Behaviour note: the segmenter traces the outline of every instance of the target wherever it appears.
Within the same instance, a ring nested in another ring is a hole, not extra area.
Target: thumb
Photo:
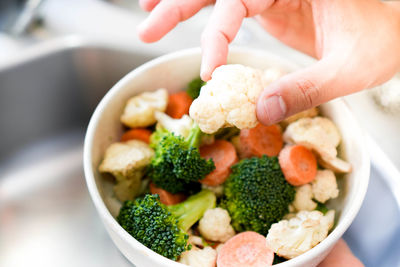
[[[330,100],[362,89],[361,83],[357,83],[355,78],[349,79],[345,79],[342,69],[338,67],[333,61],[323,59],[315,64],[307,68],[284,76],[280,79],[270,84],[261,94],[258,99],[257,106],[257,116],[259,121],[266,125],[277,123],[285,118],[302,111],[319,105]]]

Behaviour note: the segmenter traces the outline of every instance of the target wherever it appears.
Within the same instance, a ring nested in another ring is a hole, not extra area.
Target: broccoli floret
[[[134,201],[125,201],[117,218],[118,223],[131,235],[143,244],[152,250],[164,256],[173,260],[177,259],[181,253],[192,248],[188,242],[187,230],[200,219],[206,210],[215,207],[216,199],[215,194],[208,190],[202,190],[202,191],[190,197],[185,201],[175,205],[170,206],[166,206],[160,202],[158,195],[145,195],[144,198],[139,198]]]
[[[232,167],[232,173],[225,182],[224,197],[222,204],[229,212],[232,220],[232,226],[239,232],[248,230],[255,231],[266,236],[271,225],[281,220],[284,215],[288,213],[288,206],[294,200],[295,190],[291,185],[287,183],[280,168],[277,157],[268,157],[264,155],[260,158],[255,157],[249,159],[245,159]]]
[[[187,88],[186,91],[191,98],[194,99],[195,99],[199,96],[202,85],[203,86],[207,83],[203,81],[202,81],[200,77],[197,78],[193,80],[189,83]]]
[[[172,193],[185,192],[196,192],[200,190],[201,186],[198,181],[204,178],[210,172],[215,169],[215,165],[211,159],[207,160],[201,158],[198,147],[202,133],[197,125],[194,123],[187,138],[183,138],[182,136],[178,136],[162,128],[157,129],[151,138],[151,145],[155,150],[155,155],[148,168],[148,175],[157,186],[166,190]]]

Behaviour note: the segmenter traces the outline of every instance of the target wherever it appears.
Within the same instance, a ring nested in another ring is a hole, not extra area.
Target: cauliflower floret
[[[258,123],[256,116],[256,102],[259,95],[264,87],[263,75],[262,71],[241,65],[237,64],[225,65],[219,67],[213,72],[211,80],[206,83],[202,88],[199,97],[194,100],[190,108],[190,115],[199,126],[202,131],[209,134],[217,132],[217,130],[223,127],[235,126],[240,129],[255,127]]]
[[[279,222],[272,225],[266,238],[267,240],[267,245],[278,255],[287,259],[291,259],[300,255],[311,249],[327,237],[329,230],[333,227],[334,219],[334,209],[327,212],[325,216],[319,211],[299,211],[296,216],[288,220],[282,220]]]
[[[120,119],[123,124],[127,126],[132,128],[137,127],[146,127],[155,124],[156,120],[154,115],[155,111],[159,111],[164,112],[166,109],[168,101],[168,93],[166,89],[161,88],[153,92],[145,92],[135,96],[129,99],[126,104],[124,111]]]
[[[144,174],[145,168],[150,162],[155,152],[144,142],[137,140],[132,140],[125,142],[118,142],[110,145],[105,152],[104,158],[99,167],[99,171],[110,173],[116,178],[117,183],[114,187],[114,191],[118,199],[122,201],[133,199],[140,190],[141,179]]]
[[[205,212],[202,218],[199,222],[199,226],[198,228],[201,235],[208,240],[221,242],[225,242],[236,234],[233,228],[230,224],[231,219],[227,210],[220,208],[213,208],[215,209],[210,209]]]
[[[292,204],[294,208],[298,211],[300,211],[305,210],[310,211],[314,210],[317,206],[317,203],[312,200],[313,196],[313,192],[312,187],[310,184],[306,184],[295,188],[297,189],[296,190],[295,198]]]
[[[312,193],[317,201],[322,202],[320,203],[325,203],[328,199],[335,198],[338,196],[339,192],[337,185],[335,174],[330,170],[318,170],[315,178],[312,182]]]
[[[269,68],[264,70],[262,78],[264,87],[268,86],[268,85],[277,80],[286,74],[283,70],[276,68]]]
[[[329,169],[337,173],[347,173],[351,172],[352,168],[352,165],[349,163],[337,157],[332,159],[330,158],[328,159],[321,157],[318,160],[319,164],[325,168]]]
[[[316,117],[319,113],[319,112],[318,108],[315,107],[301,112],[300,112],[289,117],[280,122],[280,125],[284,128],[288,126],[289,124],[294,122],[302,118],[311,118]]]
[[[193,247],[191,250],[183,252],[180,257],[179,262],[186,265],[193,267],[216,267],[217,251],[212,248],[208,246],[202,249],[196,248],[198,247]]]
[[[295,144],[300,144],[318,153],[321,157],[328,158],[334,158],[337,156],[337,152],[336,148],[339,144],[341,139],[340,134],[338,130],[333,122],[327,118],[319,117],[313,118],[303,118],[296,121],[290,124],[286,129],[283,136],[284,141],[288,143]]]
[[[186,138],[188,137],[193,126],[193,121],[188,115],[184,115],[179,119],[175,119],[169,116],[163,112],[155,111],[155,117],[158,123],[163,127],[170,132],[174,133],[176,135],[180,135]]]
[[[199,247],[203,247],[205,243],[202,237],[191,234],[189,234],[188,243],[193,245],[194,246]]]

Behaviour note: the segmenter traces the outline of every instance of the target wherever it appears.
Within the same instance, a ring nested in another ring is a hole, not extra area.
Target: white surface
[[[138,266],[183,266],[161,256],[142,245],[120,227],[107,208],[107,200],[112,193],[108,188],[107,182],[102,177],[97,170],[102,156],[108,145],[120,137],[122,130],[119,120],[123,105],[129,97],[144,90],[154,90],[162,86],[172,91],[181,89],[194,77],[198,75],[200,64],[200,49],[192,49],[164,56],[149,62],[136,69],[127,75],[110,90],[100,103],[91,119],[85,141],[84,154],[84,167],[89,191],[96,207],[113,241],[125,256],[132,262]],[[326,104],[321,107],[322,113],[333,120],[341,132],[343,138],[341,155],[353,165],[354,171],[343,178],[341,183],[342,194],[333,204],[340,214],[337,226],[325,240],[308,252],[296,258],[281,264],[280,266],[316,266],[329,252],[332,247],[343,234],[355,217],[361,205],[367,189],[369,174],[369,158],[362,132],[346,106],[340,99]],[[290,62],[263,51],[232,49],[228,61],[232,63],[242,63],[254,67],[278,67],[291,72],[298,67]]]
[[[386,112],[377,105],[372,96],[370,90],[365,90],[365,91],[345,97],[354,115],[362,126],[371,136],[378,145],[387,155],[400,171],[400,114],[391,114]]]

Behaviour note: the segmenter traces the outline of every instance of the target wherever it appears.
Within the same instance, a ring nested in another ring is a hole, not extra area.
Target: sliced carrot
[[[181,193],[173,194],[161,188],[157,187],[156,186],[155,184],[151,182],[150,185],[149,184],[151,194],[158,194],[160,198],[160,202],[166,205],[172,205],[177,204],[185,200],[186,198],[186,196],[185,195]]]
[[[135,139],[137,140],[140,140],[144,142],[149,143],[150,141],[150,137],[152,133],[150,130],[143,128],[137,128],[129,130],[122,135],[121,140],[122,142]]]
[[[201,146],[200,149],[200,155],[204,158],[208,159],[212,158],[216,168],[203,179],[199,181],[200,183],[211,186],[215,186],[224,183],[227,178],[231,172],[230,167],[236,163],[237,163],[238,159],[235,148],[230,142],[223,140],[216,140],[213,144]]]
[[[279,163],[286,180],[290,184],[294,186],[298,186],[306,184],[314,180],[317,172],[317,163],[316,158],[310,150],[305,147],[301,145],[293,145],[291,146],[287,146],[283,148],[279,155]]]
[[[189,113],[189,109],[193,100],[185,91],[181,91],[181,92],[174,93],[169,95],[168,103],[166,111],[166,115],[167,114],[173,118],[177,119],[181,118],[184,114],[188,114]]]
[[[240,135],[240,155],[244,157],[250,157],[255,156],[259,157],[263,155],[272,156],[277,156],[282,148],[283,144],[283,141],[281,129],[278,125],[274,125],[266,126],[259,123],[257,126],[251,129],[245,129],[241,130]]]
[[[218,254],[217,259],[217,266],[220,267],[244,267],[242,266],[251,267],[272,266],[274,255],[273,251],[267,246],[266,242],[266,238],[262,235],[251,231],[246,231],[248,232],[243,232],[236,235],[230,239],[223,245]]]

